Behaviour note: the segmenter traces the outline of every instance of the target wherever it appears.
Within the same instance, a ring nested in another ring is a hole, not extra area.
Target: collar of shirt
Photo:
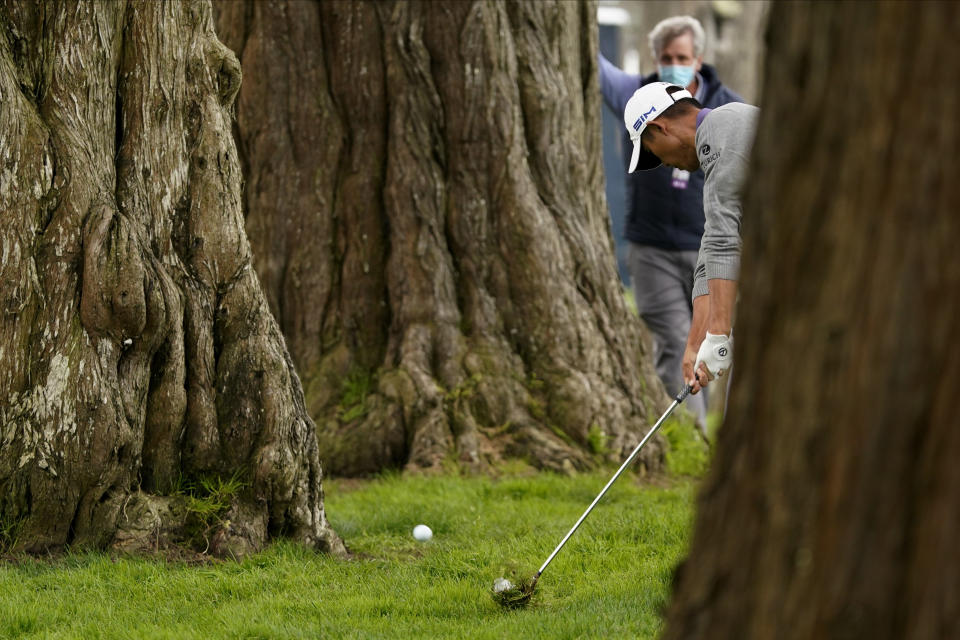
[[[706,89],[706,84],[702,76],[699,72],[696,72],[697,89],[693,97],[702,104],[705,97]]]
[[[702,108],[698,113],[696,117],[696,127],[699,128],[705,118],[712,110],[711,108]]]

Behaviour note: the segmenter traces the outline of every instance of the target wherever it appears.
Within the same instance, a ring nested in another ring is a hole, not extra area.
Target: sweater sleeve
[[[705,224],[704,233],[701,242],[706,279],[715,279],[738,280],[741,247],[740,228],[742,209],[740,190],[747,168],[746,158],[728,149],[722,162],[718,160],[714,169],[714,183],[709,186],[704,184]],[[710,213],[706,214],[709,206]]]
[[[741,246],[740,228],[742,211],[742,187],[747,175],[749,154],[753,136],[754,114],[727,110],[710,114],[701,127],[705,127],[702,138],[697,140],[698,148],[706,156],[705,177],[703,195],[704,199],[705,225],[698,262],[704,267],[701,278],[699,263],[695,279],[695,292],[707,293],[705,284],[711,279],[737,280],[739,275]]]
[[[602,54],[598,53],[599,63],[600,89],[605,103],[622,119],[626,104],[635,91],[641,86],[641,76],[627,73],[617,67],[605,58]]]
[[[705,295],[709,295],[709,289],[706,274],[706,270],[702,244],[698,254],[697,264],[694,273],[694,283],[692,293],[692,299]]]

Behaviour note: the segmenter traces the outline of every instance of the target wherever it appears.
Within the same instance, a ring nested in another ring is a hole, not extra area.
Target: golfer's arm
[[[737,281],[715,278],[708,280],[709,295],[700,297],[709,299],[705,330],[717,335],[721,334],[729,336],[731,332],[734,307],[737,293]],[[694,312],[696,316],[696,306]]]
[[[687,349],[696,353],[704,339],[708,326],[711,303],[711,295],[702,295],[693,299],[693,313],[691,321],[691,328],[688,336],[687,345]]]
[[[710,303],[707,332],[717,335],[730,335],[737,292],[737,280],[739,276],[741,247],[740,226],[742,214],[741,192],[748,169],[747,158],[749,151],[747,138],[742,130],[742,124],[730,114],[724,113],[724,119],[712,121],[713,126],[722,125],[724,129],[714,132],[718,137],[719,158],[705,170],[704,197],[705,225],[701,245]],[[704,126],[711,121],[705,119]]]
[[[687,351],[697,352],[705,336],[709,318],[710,298],[704,258],[703,246],[701,246],[694,274],[692,306],[693,310],[690,329],[687,342]]]

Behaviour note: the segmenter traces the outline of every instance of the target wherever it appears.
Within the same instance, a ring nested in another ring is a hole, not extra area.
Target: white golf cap
[[[664,82],[653,82],[640,87],[627,102],[624,113],[624,121],[631,140],[634,146],[628,172],[632,173],[636,170],[649,170],[660,166],[661,162],[654,154],[642,148],[641,135],[649,122],[655,119],[676,102],[684,98],[693,98],[689,92],[678,85]],[[667,91],[673,87],[672,93]]]

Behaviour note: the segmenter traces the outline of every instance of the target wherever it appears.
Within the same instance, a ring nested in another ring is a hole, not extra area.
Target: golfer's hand
[[[696,364],[698,351],[695,347],[687,346],[682,361],[682,370],[683,378],[686,384],[692,387],[691,394],[697,394],[702,388],[694,372],[694,365]]]
[[[698,350],[694,367],[700,386],[705,386],[712,380],[725,374],[732,364],[733,342],[731,337],[721,334],[712,334],[707,332],[705,337]]]

